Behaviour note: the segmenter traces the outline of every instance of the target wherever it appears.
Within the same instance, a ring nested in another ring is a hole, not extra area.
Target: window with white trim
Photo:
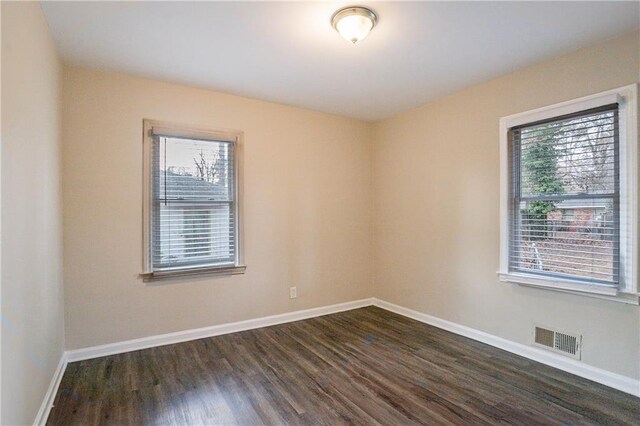
[[[503,280],[558,289],[612,296],[625,293],[637,298],[637,285],[635,277],[637,153],[636,85],[501,119],[502,159],[501,212],[502,216],[501,263],[500,275]]]
[[[196,273],[240,273],[245,270],[241,262],[241,217],[239,184],[240,180],[239,153],[240,132],[195,129],[184,126],[144,120],[145,168],[145,251],[144,255],[145,267],[144,278],[149,279]]]

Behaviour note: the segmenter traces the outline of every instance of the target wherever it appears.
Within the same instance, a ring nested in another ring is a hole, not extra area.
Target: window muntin
[[[511,160],[509,271],[581,281],[593,284],[617,286],[619,282],[620,264],[620,210],[618,104],[610,104],[605,106],[533,123],[516,126],[509,129]]]
[[[155,272],[195,268],[235,266],[238,261],[236,203],[235,142],[157,134],[153,134],[151,154],[151,233],[150,256],[151,270]]]

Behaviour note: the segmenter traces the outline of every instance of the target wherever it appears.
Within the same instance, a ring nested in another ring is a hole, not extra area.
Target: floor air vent
[[[534,329],[534,344],[545,348],[577,359],[581,359],[581,336],[576,334],[571,334],[555,330],[547,327],[535,326]]]

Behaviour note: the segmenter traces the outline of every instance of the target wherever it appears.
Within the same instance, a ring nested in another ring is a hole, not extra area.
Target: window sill
[[[246,269],[246,265],[242,265],[238,266],[232,266],[193,268],[149,272],[140,274],[144,282],[184,277],[199,276],[223,276],[244,274]]]
[[[613,287],[578,282],[569,280],[557,279],[549,279],[532,276],[527,274],[498,272],[500,281],[512,283],[524,286],[533,287],[596,298],[623,303],[637,305],[639,304],[639,298],[637,294],[629,293],[624,293]]]

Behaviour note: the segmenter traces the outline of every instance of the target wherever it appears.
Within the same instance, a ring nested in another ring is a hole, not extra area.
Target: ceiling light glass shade
[[[332,18],[332,25],[343,38],[354,44],[360,41],[366,37],[377,22],[377,16],[372,10],[361,7],[349,7],[337,11]]]

